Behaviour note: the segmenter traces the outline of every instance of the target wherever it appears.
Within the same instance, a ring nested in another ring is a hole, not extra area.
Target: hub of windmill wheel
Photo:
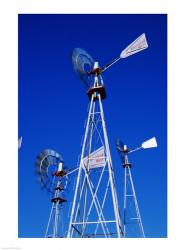
[[[106,97],[106,91],[104,86],[102,85],[95,87],[91,87],[87,92],[89,99],[90,99],[90,101],[92,96],[95,92],[96,94],[94,98],[94,101],[98,100],[98,94],[100,94],[101,98],[101,99],[105,99]]]
[[[53,174],[53,176],[60,177],[62,177],[66,175],[68,173],[66,171],[62,170],[60,171],[55,171]]]

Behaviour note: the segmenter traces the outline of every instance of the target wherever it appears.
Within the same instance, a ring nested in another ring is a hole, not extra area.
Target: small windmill
[[[130,149],[119,139],[116,140],[116,144],[124,171],[124,202],[123,217],[123,221],[124,233],[125,237],[140,237],[144,238],[145,236],[143,225],[141,217],[137,199],[131,171],[132,164],[129,162],[128,155],[138,150],[157,147],[157,143],[155,137],[147,141],[143,142],[141,146],[137,148],[133,149]]]
[[[63,193],[67,186],[68,181],[67,172],[64,168],[64,162],[60,154],[55,151],[50,149],[46,149],[39,154],[36,159],[36,171],[40,183],[42,188],[45,189],[52,194],[51,203],[52,201],[52,206],[49,218],[45,235],[46,238],[55,238],[64,237],[62,230],[62,223],[63,225],[62,216],[62,208],[63,204],[67,200],[63,197]]]

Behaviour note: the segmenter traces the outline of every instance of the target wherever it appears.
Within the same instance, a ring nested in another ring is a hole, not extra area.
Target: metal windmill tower
[[[129,149],[126,144],[124,146],[123,142],[118,139],[116,142],[117,150],[118,150],[122,165],[124,169],[124,198],[123,219],[123,229],[125,237],[140,237],[145,238],[145,235],[143,225],[139,208],[137,199],[134,185],[132,176],[131,171],[132,164],[129,161],[129,157],[128,159],[129,154],[133,153],[133,152],[143,148],[144,149],[157,147],[157,143],[155,138],[153,138],[143,143],[142,143],[141,147],[140,147],[133,149]]]
[[[88,88],[87,92],[89,99],[89,109],[85,132],[83,141],[81,154],[73,201],[71,211],[70,220],[67,237],[107,237],[125,237],[121,223],[117,197],[116,187],[114,177],[114,169],[111,157],[105,120],[102,102],[106,97],[106,92],[103,80],[101,74],[112,65],[121,59],[127,57],[147,48],[148,46],[144,33],[131,44],[121,52],[120,56],[100,69],[98,62],[95,62],[89,54],[83,50],[79,48],[74,49],[72,57],[74,68]]]
[[[51,199],[52,205],[50,214],[46,230],[45,237],[48,238],[57,238],[64,237],[63,228],[63,219],[62,213],[63,204],[66,200],[63,195],[63,193],[66,188],[68,179],[67,177],[68,173],[64,169],[64,163],[62,158],[60,154],[59,154],[53,150],[48,149],[43,151],[37,156],[36,161],[36,172],[42,188],[46,190],[53,195]]]

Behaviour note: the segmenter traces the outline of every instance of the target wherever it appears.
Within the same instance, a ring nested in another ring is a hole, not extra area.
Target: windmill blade
[[[91,76],[92,78],[91,74],[88,73],[91,72],[92,72],[94,65],[94,61],[93,59],[87,52],[80,48],[76,48],[73,50],[72,57],[72,61],[75,72],[79,75],[80,79],[84,82],[86,86],[90,86]]]
[[[140,36],[127,47],[121,52],[120,57],[121,58],[126,58],[145,49],[149,47],[148,46],[145,34],[144,33]]]
[[[114,64],[121,59],[127,58],[128,57],[143,50],[147,48],[148,46],[145,34],[144,33],[140,36],[127,47],[121,52],[120,56],[116,58],[109,63],[105,65],[105,66],[100,69],[100,73],[104,73],[103,72]]]
[[[116,140],[116,144],[117,150],[119,154],[119,156],[121,160],[122,164],[123,164],[125,160],[125,156],[124,152],[123,148],[124,150],[124,144],[119,138],[117,139]]]
[[[119,138],[117,139],[116,140],[116,144],[117,148],[119,151],[123,151],[124,145],[124,144]]]

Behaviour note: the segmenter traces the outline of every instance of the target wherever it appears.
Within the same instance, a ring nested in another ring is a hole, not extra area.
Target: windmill
[[[143,225],[139,208],[132,176],[131,171],[132,164],[129,162],[128,155],[138,150],[157,147],[157,143],[155,137],[147,141],[143,142],[141,146],[134,149],[130,149],[119,139],[116,140],[116,144],[124,171],[124,199],[123,220],[123,224],[125,237],[140,237],[144,238],[145,236]]]
[[[98,62],[96,62],[85,50],[78,48],[73,49],[72,59],[74,68],[77,73],[86,86],[89,99],[89,109],[85,132],[82,147],[80,160],[71,212],[67,238],[75,237],[108,237],[123,237],[124,235],[123,229],[121,223],[114,176],[114,169],[111,156],[102,102],[106,97],[106,91],[101,74],[114,64],[121,59],[126,58],[147,48],[148,47],[145,34],[143,34],[122,51],[119,56],[101,68]]]
[[[64,168],[64,162],[60,154],[55,151],[50,149],[46,149],[39,154],[36,159],[36,173],[38,176],[39,181],[41,185],[42,189],[46,189],[48,192],[52,194],[52,200],[51,198],[52,205],[50,214],[46,230],[45,237],[48,238],[55,238],[64,237],[62,230],[63,226],[62,215],[62,210],[63,204],[66,200],[63,195],[64,192],[67,186],[68,181],[68,177],[67,172]]]

